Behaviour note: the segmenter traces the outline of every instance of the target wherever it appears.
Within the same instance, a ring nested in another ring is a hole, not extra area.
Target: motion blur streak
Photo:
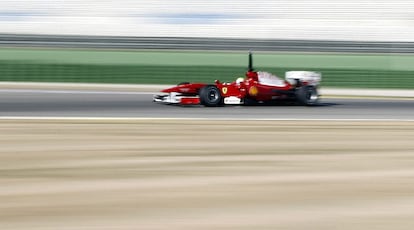
[[[216,37],[249,38],[296,39],[378,41],[414,41],[414,34],[412,23],[413,8],[414,2],[407,0],[349,0],[345,1],[319,0],[255,0],[237,0],[229,1],[215,0],[205,1],[183,0],[120,0],[116,1],[88,0],[67,0],[63,1],[41,0],[1,0],[0,5],[0,33],[35,34],[135,36],[166,37]]]
[[[5,229],[245,229],[310,229],[367,229],[409,229],[414,223],[414,171],[412,167],[414,161],[412,135],[414,131],[414,122],[371,121],[234,121],[168,120],[63,120],[51,120],[0,120],[0,226]]]

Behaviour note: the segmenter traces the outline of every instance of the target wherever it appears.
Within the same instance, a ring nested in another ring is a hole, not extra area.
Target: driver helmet
[[[240,77],[236,79],[236,83],[239,84],[244,81],[244,78],[242,77]]]

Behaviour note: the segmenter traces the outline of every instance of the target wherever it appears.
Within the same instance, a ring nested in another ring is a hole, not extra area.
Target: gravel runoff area
[[[411,229],[414,224],[414,161],[413,122],[383,121],[253,121],[149,120],[39,120],[0,120],[0,226],[4,229],[89,229],[262,229]]]
[[[173,86],[171,85],[164,85],[142,84],[103,84],[81,83],[44,83],[22,82],[0,82],[0,89],[28,89],[51,90],[92,90],[125,91],[153,92],[157,92],[165,88]],[[366,97],[364,96],[373,97],[393,97],[414,98],[414,90],[404,89],[357,89],[335,88],[329,88],[321,87],[320,94],[327,96],[359,96]]]

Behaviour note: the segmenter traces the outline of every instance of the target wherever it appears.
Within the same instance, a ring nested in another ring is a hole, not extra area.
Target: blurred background
[[[124,83],[174,84],[181,81],[204,81],[211,82],[215,79],[230,81],[245,73],[247,61],[247,51],[255,51],[255,68],[269,71],[281,76],[288,70],[310,70],[323,72],[322,86],[356,88],[413,88],[414,58],[414,2],[407,0],[386,1],[382,0],[294,0],[223,1],[175,0],[164,1],[156,0],[126,0],[112,1],[78,0],[52,1],[48,0],[12,1],[0,1],[0,81],[7,81]]]
[[[40,90],[5,90],[0,88],[0,229],[17,230],[82,229],[86,230],[125,229],[310,229],[331,230],[412,229],[414,217],[414,144],[412,138],[414,131],[412,100],[331,98],[321,106],[303,108],[291,106],[281,107],[215,109],[150,107],[152,96],[141,92],[115,91],[54,90],[61,87],[41,85]],[[268,71],[283,77],[287,70],[306,70],[322,72],[322,87],[414,89],[414,1],[410,0],[208,0],[0,0],[0,84],[6,82],[51,82],[153,84],[175,84],[188,81],[194,82],[233,81],[247,71],[248,51],[254,51],[254,69]],[[163,119],[169,117],[188,117],[193,119]]]

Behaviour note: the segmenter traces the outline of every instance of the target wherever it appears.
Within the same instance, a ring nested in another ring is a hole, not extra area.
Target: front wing
[[[153,100],[154,102],[158,102],[168,104],[176,104],[189,105],[193,105],[200,104],[200,100],[198,96],[190,96],[184,95],[177,93],[171,92],[173,93],[154,95]]]
[[[200,99],[198,95],[191,95],[191,96],[173,92],[171,93],[154,95],[153,100],[155,102],[157,102],[167,104],[171,104],[190,105],[195,105],[200,104]],[[223,103],[225,104],[234,105],[243,104],[242,100],[237,97],[231,96],[229,97],[224,97],[223,99]]]

